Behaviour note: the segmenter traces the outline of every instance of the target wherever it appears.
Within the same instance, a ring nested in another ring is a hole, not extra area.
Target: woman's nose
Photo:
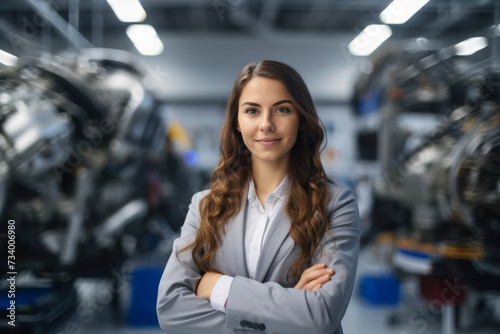
[[[270,131],[274,131],[275,127],[274,126],[274,121],[272,112],[263,112],[261,118],[260,124],[259,126],[259,130],[267,132]]]

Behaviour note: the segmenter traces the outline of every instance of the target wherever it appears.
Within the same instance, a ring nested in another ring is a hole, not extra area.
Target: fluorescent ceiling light
[[[488,45],[488,40],[484,37],[474,37],[463,41],[455,45],[455,54],[461,56],[466,56],[471,55],[480,50],[484,48]]]
[[[0,50],[0,63],[1,63],[8,66],[12,66],[16,64],[19,58],[9,53],[2,50]]]
[[[126,31],[127,36],[130,38],[134,45],[137,49],[142,55],[153,56],[161,54],[164,48],[162,43],[156,31],[153,26],[149,25],[138,24],[134,24],[129,26]]]
[[[139,0],[106,0],[118,18],[122,22],[143,22],[147,15]]]
[[[352,55],[361,56],[368,56],[374,51],[385,41],[392,35],[392,31],[389,26],[385,25],[372,24],[367,26],[364,30],[349,43],[348,47],[349,51]]]
[[[402,24],[407,21],[427,3],[430,1],[428,0],[394,0],[379,16],[382,22],[389,24]]]

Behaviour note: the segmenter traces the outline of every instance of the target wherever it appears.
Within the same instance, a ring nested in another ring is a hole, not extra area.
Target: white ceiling
[[[377,22],[378,14],[391,0],[266,0],[140,0],[149,15],[145,22],[156,26],[166,50],[160,56],[144,57],[139,55],[125,34],[126,24],[118,21],[104,0],[49,0],[59,19],[59,30],[56,20],[41,21],[39,11],[32,0],[0,0],[0,48],[19,56],[39,50],[55,53],[78,44],[79,38],[67,34],[67,21],[76,22],[81,36],[95,46],[120,49],[132,52],[142,59],[156,76],[156,89],[159,95],[167,100],[183,102],[198,101],[224,101],[239,70],[248,62],[263,59],[274,59],[288,63],[301,72],[317,102],[348,102],[364,58],[350,56],[345,47],[367,24]],[[495,10],[500,12],[500,0],[431,0],[416,16],[402,26],[394,26],[392,41],[423,36],[430,39],[449,40],[450,44],[484,31],[493,24]]]

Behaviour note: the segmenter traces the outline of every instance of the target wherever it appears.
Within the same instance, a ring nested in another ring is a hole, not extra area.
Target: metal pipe
[[[42,51],[51,52],[52,44],[52,36],[51,27],[48,25],[44,25],[41,29],[41,39],[40,37],[41,43],[41,49]]]
[[[494,71],[499,71],[499,66],[497,61],[495,61],[499,56],[500,58],[500,41],[499,43],[500,35],[500,4],[497,0],[495,3],[494,13],[494,17],[492,37],[492,56],[491,61],[492,67]]]
[[[99,47],[103,46],[103,5],[102,7],[103,1],[101,0],[93,0],[92,11],[92,19],[91,38],[92,42],[95,46]]]
[[[74,203],[74,209],[69,220],[68,227],[64,242],[64,245],[60,254],[60,262],[65,265],[73,264],[76,259],[79,242],[83,227],[85,211],[87,209],[86,204],[88,197],[92,191],[92,179],[91,172],[86,169],[82,169],[77,176],[76,189],[76,193]]]
[[[79,34],[79,0],[71,0],[69,1],[68,12],[68,35],[71,40],[75,39],[75,34]],[[72,26],[75,29],[71,29]]]
[[[47,2],[39,0],[27,0],[28,3],[46,20],[51,23],[56,30],[58,30],[65,39],[74,46],[79,49],[86,48],[90,48],[94,46],[71,25],[62,18]]]
[[[455,306],[451,304],[445,304],[441,306],[442,310],[442,331],[440,331],[444,334],[455,334]]]
[[[101,224],[94,229],[94,235],[98,244],[102,247],[105,247],[111,243],[111,239],[120,233],[131,223],[139,221],[147,215],[148,211],[148,204],[142,199],[136,199],[129,202],[109,217]]]

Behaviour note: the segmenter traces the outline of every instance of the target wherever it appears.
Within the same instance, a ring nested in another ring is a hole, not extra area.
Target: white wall
[[[317,107],[318,114],[324,125],[327,142],[325,148],[322,153],[322,157],[323,165],[328,176],[332,178],[337,182],[351,181],[357,176],[353,173],[355,166],[355,161],[357,154],[355,142],[356,121],[355,117],[348,106],[338,105],[325,106],[321,105]]]

